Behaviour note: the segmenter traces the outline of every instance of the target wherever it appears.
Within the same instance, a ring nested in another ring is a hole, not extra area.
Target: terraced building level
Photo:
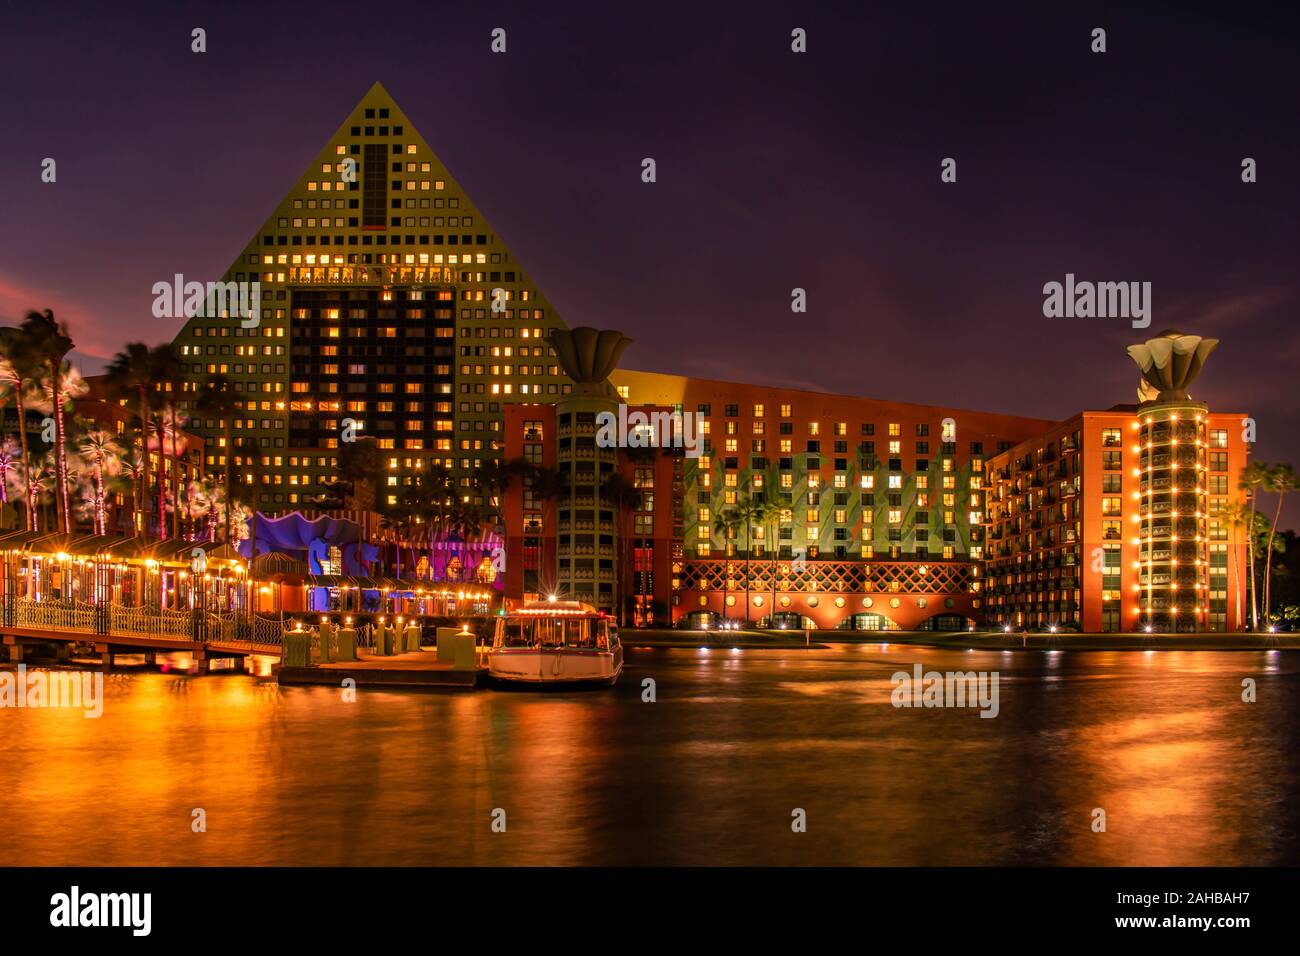
[[[212,471],[224,467],[226,454],[258,489],[257,506],[267,513],[301,506],[337,474],[339,441],[350,420],[355,433],[377,438],[390,476],[380,494],[393,499],[399,483],[416,483],[431,464],[446,465],[471,497],[470,475],[479,462],[500,456],[503,406],[516,401],[553,401],[569,388],[546,341],[550,329],[564,326],[550,304],[421,135],[378,82],[344,120],[231,264],[221,282],[260,284],[259,323],[211,308],[188,321],[174,341],[189,371],[181,407],[190,417],[190,428],[207,440],[206,464]],[[239,409],[231,424],[232,448],[223,447],[223,423],[194,409],[193,394],[210,375],[225,374],[232,382]]]

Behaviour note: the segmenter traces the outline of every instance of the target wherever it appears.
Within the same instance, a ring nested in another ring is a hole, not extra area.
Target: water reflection
[[[396,693],[361,688],[353,704],[331,688],[283,688],[258,676],[127,670],[109,675],[103,718],[91,721],[72,710],[0,710],[6,831],[21,838],[0,841],[0,864],[1012,864],[1163,865],[1296,863],[1298,671],[1295,655],[1277,653],[944,651],[893,644],[838,647],[820,651],[632,651],[618,688],[582,693]],[[971,709],[896,709],[890,706],[891,675],[918,662],[927,670],[999,671],[1001,714],[990,721]],[[790,831],[792,809],[807,810],[808,832]],[[1242,702],[1242,679],[1257,681],[1257,703]],[[206,810],[207,833],[191,832],[192,810]],[[645,677],[656,680],[656,703],[641,701]],[[1106,810],[1106,833],[1091,830],[1095,808]],[[489,828],[497,808],[506,813],[506,833]]]

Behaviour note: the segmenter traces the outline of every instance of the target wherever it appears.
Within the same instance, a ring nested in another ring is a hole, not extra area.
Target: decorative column
[[[597,441],[599,415],[607,412],[622,421],[626,418],[619,415],[620,397],[607,380],[616,366],[618,359],[631,340],[618,331],[578,327],[553,331],[549,339],[562,368],[574,383],[571,394],[556,402],[557,428],[557,467],[568,479],[567,497],[563,495],[557,500],[559,528],[566,528],[558,538],[556,579],[561,598],[587,600],[595,606],[600,606],[601,558],[599,543],[602,531],[608,531],[614,543],[611,560],[612,602],[621,599],[621,570],[618,565],[619,504],[603,501],[600,492],[603,481],[617,472],[618,444]],[[576,544],[579,535],[589,530],[594,543],[590,550]],[[593,570],[590,580],[577,567],[590,555]],[[616,605],[603,608],[618,614]]]
[[[1190,397],[1186,391],[1219,341],[1169,330],[1142,344],[1128,347],[1128,352],[1143,372],[1144,387],[1139,389],[1139,418],[1138,601],[1141,625],[1154,631],[1191,632],[1205,630],[1208,618],[1209,590],[1208,520],[1206,491],[1208,407]]]

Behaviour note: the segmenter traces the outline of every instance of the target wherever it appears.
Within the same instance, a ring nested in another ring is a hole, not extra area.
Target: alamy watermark
[[[1129,318],[1133,328],[1146,328],[1150,326],[1152,301],[1151,282],[1106,282],[1076,281],[1073,273],[1066,273],[1065,282],[1049,281],[1043,286],[1044,302],[1042,309],[1044,317],[1053,318],[1065,317],[1076,318]]]
[[[34,671],[29,674],[25,664],[19,664],[16,672],[0,671],[0,708],[80,708],[85,718],[100,718],[103,713],[103,699],[104,675],[102,671]]]
[[[183,274],[174,274],[173,282],[159,281],[151,287],[155,297],[152,308],[153,315],[158,318],[211,318],[238,317],[243,328],[257,327],[260,323],[260,281],[212,282],[185,281]]]
[[[687,458],[699,458],[703,445],[695,413],[676,411],[651,411],[630,410],[626,404],[620,404],[617,413],[606,411],[596,414],[597,433],[596,445],[603,448],[683,448]]]
[[[151,935],[152,893],[84,893],[74,884],[68,893],[56,893],[51,898],[50,926],[61,928],[92,927],[126,927],[131,929],[134,936],[141,937]]]
[[[891,695],[891,703],[896,708],[935,708],[939,707],[980,708],[980,718],[996,718],[1000,710],[999,695],[999,672],[923,672],[922,665],[918,663],[913,665],[913,672],[899,671],[892,675],[891,682],[895,685]]]

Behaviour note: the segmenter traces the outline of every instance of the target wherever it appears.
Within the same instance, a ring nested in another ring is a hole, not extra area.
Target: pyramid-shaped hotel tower
[[[451,468],[467,495],[474,495],[469,476],[482,461],[499,456],[504,403],[553,401],[570,387],[546,341],[550,329],[564,326],[552,307],[384,87],[376,82],[327,142],[229,268],[222,282],[259,284],[258,324],[209,308],[187,322],[174,341],[189,370],[184,409],[191,417],[189,429],[208,438],[207,467],[221,471],[228,452],[236,469],[258,483],[257,507],[266,512],[310,503],[338,473],[339,444],[346,434],[376,437],[390,485],[379,493],[389,497],[434,464]],[[226,375],[237,408],[230,423],[231,449],[223,447],[224,424],[192,400],[197,389],[212,375]]]

